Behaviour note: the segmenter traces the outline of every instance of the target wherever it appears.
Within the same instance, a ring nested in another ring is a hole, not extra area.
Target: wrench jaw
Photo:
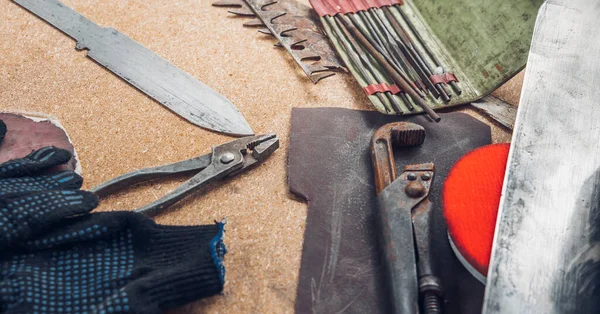
[[[394,160],[393,147],[411,147],[423,144],[426,134],[424,128],[417,124],[405,122],[393,122],[385,125],[378,129],[374,134],[371,141],[371,151],[373,167],[375,179],[376,190],[378,194],[396,179],[397,173]]]
[[[389,135],[392,142],[394,146],[401,147],[408,147],[419,146],[423,144],[425,140],[426,135],[425,130],[422,126],[412,123],[408,123],[399,123],[393,126]]]
[[[404,169],[404,172],[410,172],[408,171],[416,172],[433,172],[435,171],[435,167],[434,163],[421,163],[423,164],[418,164],[406,165]],[[430,173],[431,177],[434,176],[432,175],[434,174]],[[425,180],[428,181],[432,178]],[[428,174],[426,173],[421,173],[424,174]]]

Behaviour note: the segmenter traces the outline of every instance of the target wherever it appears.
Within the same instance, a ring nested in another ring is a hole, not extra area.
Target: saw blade
[[[600,10],[600,3],[596,0],[548,0],[541,7],[534,32],[504,183],[487,282],[483,313],[542,313],[546,314],[567,313],[600,313],[600,126],[600,33],[595,31]]]
[[[334,75],[333,71],[346,71],[327,38],[317,26],[319,19],[314,10],[293,0],[220,0],[212,4],[214,6],[231,8],[228,12],[233,14],[256,18],[243,25],[249,27],[263,27],[259,32],[273,36],[278,41],[277,45],[285,48],[314,84],[324,78]],[[255,15],[248,15],[251,11]]]
[[[240,136],[250,135],[254,133],[243,116],[232,103],[223,96],[132,39],[112,28],[103,28],[87,19],[75,11],[56,0],[12,0],[18,4],[60,30],[77,41],[76,49],[81,50],[88,50],[87,55],[109,70],[152,98],[195,125],[220,132]]]

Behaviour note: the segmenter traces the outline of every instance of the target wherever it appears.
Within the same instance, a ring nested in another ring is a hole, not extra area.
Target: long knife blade
[[[541,7],[535,29],[507,167],[487,282],[483,313],[541,313],[545,314],[568,313],[600,313],[600,88],[600,32],[595,31],[600,13],[600,3],[596,0],[549,0]]]
[[[227,99],[215,91],[132,39],[112,28],[104,28],[99,26],[57,0],[12,0],[77,41],[76,50],[88,50],[87,55],[112,72],[182,117],[198,126],[224,133],[241,136],[252,135],[253,131],[237,108]]]

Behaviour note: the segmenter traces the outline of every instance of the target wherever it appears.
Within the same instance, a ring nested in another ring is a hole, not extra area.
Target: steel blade
[[[506,171],[484,301],[483,313],[541,313],[546,314],[569,313],[600,313],[600,113],[600,32],[595,31],[600,13],[600,3],[596,0],[547,0],[540,9],[534,33]]]
[[[254,134],[252,130],[242,115],[232,103],[220,94],[132,39],[112,28],[102,28],[57,0],[12,0],[57,28],[77,41],[76,48],[88,50],[87,56],[93,59],[132,85],[190,122],[201,127],[229,134],[242,136]]]

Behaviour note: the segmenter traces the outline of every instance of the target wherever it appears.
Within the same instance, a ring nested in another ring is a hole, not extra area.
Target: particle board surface
[[[289,194],[286,182],[286,169],[291,107],[334,107],[371,110],[371,105],[351,76],[339,74],[314,85],[284,51],[273,47],[273,41],[255,30],[242,27],[243,19],[228,17],[227,11],[211,7],[209,0],[148,1],[136,0],[63,0],[66,4],[102,26],[110,26],[131,37],[222,94],[234,103],[257,133],[276,132],[281,139],[281,148],[262,165],[207,192],[190,197],[156,220],[161,223],[177,225],[206,224],[227,216],[226,241],[229,250],[225,262],[227,270],[224,294],[185,307],[172,313],[291,313],[294,309],[306,215],[306,205]],[[183,120],[74,49],[74,41],[9,0],[1,0],[0,12],[0,108],[4,110],[21,110],[46,113],[57,117],[68,132],[81,160],[86,188],[90,188],[108,179],[132,170],[169,163],[208,153],[211,147],[233,139],[201,129]],[[133,209],[160,197],[182,182],[184,178],[136,187],[103,201],[98,210]],[[503,129],[470,109],[460,109],[492,125],[493,142],[507,142],[511,136]],[[518,82],[498,96],[508,100],[516,98],[521,86]]]

